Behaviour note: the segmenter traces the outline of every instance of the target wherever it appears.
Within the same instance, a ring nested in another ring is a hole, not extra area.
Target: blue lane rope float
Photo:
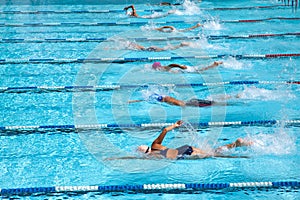
[[[257,54],[235,55],[231,54],[213,55],[191,56],[180,56],[158,57],[145,57],[133,58],[129,57],[117,58],[110,57],[110,58],[59,58],[24,58],[26,59],[20,58],[8,58],[0,59],[0,64],[14,64],[37,63],[50,63],[54,64],[73,63],[118,63],[137,62],[141,62],[159,60],[166,60],[189,59],[218,59],[228,57],[232,57],[238,59],[250,59],[281,58],[300,57],[300,53],[284,53],[280,54]]]
[[[8,87],[0,87],[0,93],[15,93],[36,92],[40,93],[45,92],[72,92],[97,91],[101,91],[116,90],[132,88],[147,88],[155,86],[170,87],[184,88],[185,87],[203,87],[208,86],[231,85],[249,85],[262,84],[266,85],[267,84],[272,85],[270,84],[279,85],[291,85],[289,84],[299,85],[300,81],[254,81],[249,80],[245,81],[232,81],[204,83],[199,83],[177,84],[170,84],[172,83],[151,85],[141,84],[126,84],[122,85],[114,84],[105,85],[89,86],[30,86]]]
[[[121,128],[135,128],[142,127],[140,128],[158,127],[170,126],[174,123],[144,123],[142,124],[98,124],[76,125],[51,125],[29,126],[0,126],[0,131],[2,132],[9,131],[7,132],[16,131],[21,131],[40,130],[44,130],[48,131],[55,130],[90,130],[103,129],[110,128],[108,129]],[[213,122],[202,122],[198,123],[192,122],[190,124],[195,127],[209,127],[230,126],[268,126],[278,124],[283,124],[289,126],[297,126],[300,124],[300,120],[256,120],[254,121],[235,121]]]
[[[0,14],[49,14],[81,14],[98,13],[98,14],[105,13],[103,14],[112,13],[124,13],[124,10],[114,9],[116,10],[111,10],[107,9],[107,10],[61,10],[29,10],[25,11],[17,10],[6,10],[0,11]],[[284,5],[279,5],[261,6],[257,6],[241,7],[231,8],[233,7],[213,8],[199,8],[202,10],[241,10],[260,9],[280,8],[284,8],[287,6],[283,4]],[[137,12],[162,12],[165,10],[161,9],[147,9],[143,10],[137,10]]]
[[[42,187],[20,188],[14,188],[0,189],[1,196],[20,195],[25,195],[39,193],[51,193],[84,192],[99,192],[103,193],[118,192],[128,192],[132,191],[141,193],[145,192],[149,193],[150,192],[171,191],[181,192],[203,190],[220,190],[228,188],[229,189],[245,189],[249,188],[253,189],[272,188],[295,188],[295,189],[300,187],[300,181],[279,181],[275,182],[267,181],[265,182],[244,182],[222,183],[174,183],[169,184],[167,183],[144,184],[136,185],[104,185],[82,186],[62,186]]]
[[[31,27],[50,26],[117,26],[124,25],[122,26],[139,25],[145,25],[149,23],[148,21],[140,22],[136,22],[121,21],[117,22],[56,22],[46,23],[38,22],[18,23],[0,23],[0,27]],[[274,18],[254,19],[234,20],[220,20],[220,23],[249,23],[258,22],[278,20],[300,20],[300,18],[296,17],[290,17],[292,18],[284,17],[272,17]],[[199,23],[199,20],[196,21],[183,21],[179,20],[177,21],[163,21],[165,22],[158,21],[154,23],[158,24],[187,23],[189,24],[192,23]],[[200,20],[203,23],[214,21],[215,20]]]
[[[0,43],[46,43],[77,42],[100,42],[109,41],[109,38],[0,38]],[[205,37],[210,40],[227,39],[247,39],[271,37],[297,36],[300,36],[300,32],[297,32],[293,33],[277,33],[261,34],[239,35],[209,35]],[[160,41],[181,40],[189,40],[200,39],[203,37],[199,36],[184,36],[180,37],[176,36],[178,37],[172,37],[140,38],[130,38],[130,40],[133,40],[138,42],[141,41]]]

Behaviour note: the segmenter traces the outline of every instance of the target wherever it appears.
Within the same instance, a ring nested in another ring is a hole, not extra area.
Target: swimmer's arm
[[[129,104],[132,103],[142,102],[146,100],[129,100],[128,102]]]
[[[204,26],[202,24],[198,23],[197,24],[191,27],[185,29],[181,29],[180,32],[183,32],[195,29],[201,26]]]
[[[146,157],[141,157],[129,156],[126,156],[122,157],[117,157],[107,158],[103,160],[122,160],[125,159],[123,160],[130,159],[149,159]]]
[[[124,10],[128,10],[129,8],[133,9],[134,8],[133,5],[132,5],[125,7]]]
[[[161,145],[167,133],[175,128],[176,128],[182,125],[183,122],[180,120],[178,121],[174,124],[163,129],[163,130],[160,134],[153,142],[151,146],[152,149],[164,149],[166,148],[162,145]]]
[[[167,16],[171,14],[174,14],[176,12],[173,10],[168,11],[167,13],[155,16],[150,15],[149,17],[149,15],[145,16],[140,16],[141,17],[139,18],[152,19],[162,18]],[[137,15],[136,13],[136,16],[137,17],[140,17],[138,16]]]
[[[215,154],[213,157],[228,158],[250,158],[250,156],[235,156],[229,155]]]
[[[155,29],[159,31],[164,31],[164,29],[170,29],[170,31],[174,31],[176,29],[172,26],[163,26]]]
[[[223,63],[222,61],[215,61],[214,63],[206,67],[202,68],[198,70],[199,72],[206,71],[206,70],[214,68],[220,65],[220,64],[224,64]]]
[[[138,16],[135,9],[134,5],[130,5],[132,6],[128,6],[123,9],[126,11],[130,8],[132,9],[132,11],[131,16],[138,17]]]
[[[173,68],[187,69],[187,66],[183,65],[175,64],[169,64],[168,67]]]

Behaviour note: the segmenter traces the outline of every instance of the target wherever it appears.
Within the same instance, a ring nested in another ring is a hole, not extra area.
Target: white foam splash
[[[177,10],[175,10],[174,14],[179,15],[199,15],[201,12],[200,8],[193,2],[188,0],[185,0],[183,4],[182,5],[183,9],[184,9],[183,11]]]
[[[147,24],[141,27],[141,30],[144,32],[146,32],[154,30],[157,28],[152,22],[151,24]]]
[[[268,134],[260,133],[256,135],[249,137],[250,140],[253,141],[253,146],[252,144],[251,149],[255,154],[260,155],[284,155],[293,153],[296,149],[296,138],[290,135],[283,130],[281,130],[276,133],[272,134]]]
[[[196,49],[216,49],[219,47],[216,45],[209,44],[206,38],[202,38],[191,42],[188,42],[189,45],[187,45],[191,48]]]
[[[240,61],[239,61],[232,57],[228,57],[230,58],[225,59],[223,64],[222,67],[229,69],[240,70],[245,68],[245,65]]]
[[[168,92],[167,90],[166,92],[166,88],[159,86],[149,86],[147,89],[143,90],[141,90],[141,94],[144,100],[149,101],[151,101],[151,95],[156,94],[164,96],[169,93]]]
[[[213,19],[215,20],[210,20],[206,22],[203,24],[203,28],[209,30],[216,30],[214,31],[222,30],[223,28],[219,21],[220,20]]]
[[[286,98],[293,99],[291,98],[295,98],[295,96],[291,91],[286,88],[283,90],[271,90],[262,88],[258,88],[254,86],[249,87],[245,86],[245,88],[242,92],[238,94],[238,97],[244,99],[251,99],[255,100],[255,99],[268,101],[269,100],[286,100]]]

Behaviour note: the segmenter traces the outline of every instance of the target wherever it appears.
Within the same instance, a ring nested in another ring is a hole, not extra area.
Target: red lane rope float
[[[296,57],[300,56],[300,54],[295,54],[297,53],[293,54],[266,54],[265,57],[268,58],[283,57]]]

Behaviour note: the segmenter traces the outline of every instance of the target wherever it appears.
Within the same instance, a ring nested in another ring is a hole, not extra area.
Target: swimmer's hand
[[[197,22],[196,27],[205,26],[203,24],[198,23]]]
[[[180,127],[183,123],[183,121],[181,120],[179,120],[174,124],[175,128]]]
[[[130,100],[129,99],[128,104],[133,103],[142,102],[146,100]]]
[[[187,66],[183,65],[181,65],[181,69],[187,69]]]

